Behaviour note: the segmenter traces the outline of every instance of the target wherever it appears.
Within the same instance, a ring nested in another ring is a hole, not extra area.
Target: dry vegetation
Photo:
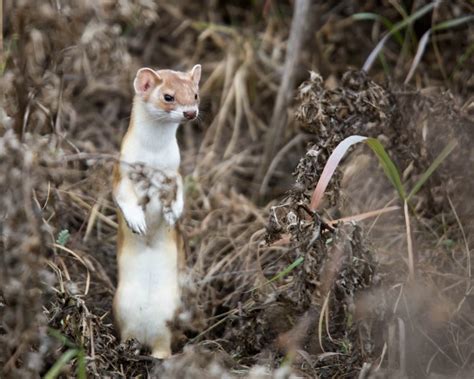
[[[290,36],[294,1],[244,1],[50,0],[3,0],[0,103],[0,378],[58,377],[262,378],[273,377],[369,378],[388,377],[470,378],[474,371],[474,302],[471,261],[473,218],[474,47],[473,3],[469,1],[329,1],[312,3],[295,38]],[[189,281],[183,313],[176,322],[176,355],[166,363],[153,360],[133,342],[120,346],[112,324],[111,303],[116,281],[115,250],[116,218],[111,196],[111,172],[121,138],[127,126],[132,96],[131,82],[139,66],[187,69],[197,62],[203,65],[201,120],[181,127],[179,134],[186,187],[186,213],[181,225],[186,240]],[[410,190],[450,141],[458,145],[410,201],[404,218],[403,202],[367,147],[355,148],[335,174],[322,204],[315,208],[310,199],[331,152],[345,138],[355,134],[378,138],[398,167],[406,190]],[[367,74],[359,70],[378,42],[388,33],[393,32]],[[414,278],[409,279],[408,249],[414,253]],[[424,7],[430,7],[415,20],[409,17]],[[422,35],[432,27],[432,33],[426,46]],[[455,18],[464,22],[443,24]]]

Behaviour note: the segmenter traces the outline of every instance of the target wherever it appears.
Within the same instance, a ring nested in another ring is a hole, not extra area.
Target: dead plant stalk
[[[256,177],[257,182],[261,184],[268,168],[280,144],[284,129],[287,122],[287,108],[292,98],[292,94],[295,83],[297,70],[306,30],[310,22],[310,7],[311,1],[307,0],[297,0],[295,3],[288,44],[281,82],[276,99],[270,124],[272,126],[266,136],[264,151],[261,164]],[[263,195],[262,191],[266,188],[262,186],[259,191],[259,195]]]

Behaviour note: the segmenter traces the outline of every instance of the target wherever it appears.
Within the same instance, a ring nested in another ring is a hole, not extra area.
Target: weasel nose
[[[195,111],[184,111],[183,114],[186,119],[191,120],[195,119],[197,114],[197,112]]]

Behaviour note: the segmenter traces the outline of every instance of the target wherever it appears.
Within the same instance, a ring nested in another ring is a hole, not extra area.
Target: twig
[[[255,180],[258,182],[262,181],[273,157],[277,148],[279,147],[287,120],[287,109],[293,95],[293,89],[295,84],[296,74],[297,70],[305,34],[310,20],[310,0],[296,0],[294,8],[294,14],[291,25],[290,33],[281,83],[278,92],[271,119],[269,132],[267,132],[262,161]]]
[[[78,153],[74,154],[66,155],[61,159],[66,162],[80,160],[108,160],[119,161],[118,156],[118,155],[102,153]]]
[[[262,181],[259,191],[260,196],[265,195],[267,190],[268,184],[273,172],[278,164],[291,148],[299,143],[304,139],[305,135],[301,134],[297,134],[294,138],[287,143],[275,156],[272,160],[270,165]]]
[[[435,347],[438,349],[439,353],[440,353],[445,357],[454,365],[459,368],[461,366],[456,361],[441,348],[439,344],[428,335],[425,332],[421,327],[419,330],[424,337]]]
[[[243,102],[242,98],[245,94],[242,92],[242,88],[245,86],[246,70],[246,65],[242,65],[238,70],[235,76],[235,93],[234,97],[235,103],[235,117],[233,130],[231,139],[225,151],[224,156],[224,160],[230,157],[235,149],[238,139],[240,132],[243,116]]]
[[[364,220],[368,218],[377,217],[383,214],[397,210],[401,209],[400,208],[399,206],[390,206],[392,207],[388,207],[376,210],[370,211],[356,215],[345,217],[339,219],[333,220],[328,222],[328,225],[335,225],[339,223],[340,222],[345,223],[355,221],[360,221]]]

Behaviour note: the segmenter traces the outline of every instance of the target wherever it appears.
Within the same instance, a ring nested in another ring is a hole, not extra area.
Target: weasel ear
[[[198,64],[194,66],[190,72],[191,77],[195,85],[198,86],[201,76],[201,66],[202,65]]]
[[[140,95],[144,95],[148,94],[161,82],[161,78],[156,71],[149,68],[140,68],[137,73],[134,82],[134,88],[136,93]]]

